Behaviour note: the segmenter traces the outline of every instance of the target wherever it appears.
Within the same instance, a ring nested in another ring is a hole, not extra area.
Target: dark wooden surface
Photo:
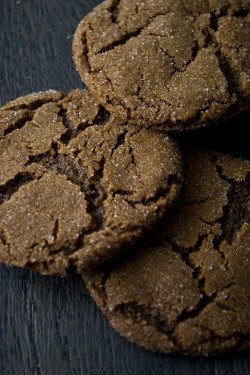
[[[246,354],[216,358],[190,358],[152,353],[142,349],[128,342],[113,331],[106,320],[90,298],[80,277],[74,276],[70,278],[46,277],[19,269],[0,266],[0,285],[1,289],[0,306],[0,375],[53,374],[80,374],[89,375],[102,374],[137,375],[160,374],[177,375],[181,374],[194,375],[200,374],[205,375],[246,375],[250,373],[250,360]],[[75,70],[71,55],[72,36],[79,20],[99,2],[95,0],[0,0],[0,70],[1,84],[0,101],[1,105],[17,97],[28,93],[52,88],[66,91],[72,88],[83,86]],[[245,150],[247,145],[245,138]]]

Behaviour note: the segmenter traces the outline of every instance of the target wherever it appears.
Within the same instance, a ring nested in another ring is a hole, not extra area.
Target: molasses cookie
[[[181,353],[192,355],[208,355],[232,351],[239,351],[250,347],[250,288],[249,284],[250,268],[250,162],[215,153],[191,151],[184,154],[184,168],[185,174],[184,187],[180,199],[158,232],[135,251],[118,262],[109,265],[95,273],[83,274],[92,295],[116,330],[133,342],[153,351]]]
[[[9,103],[0,109],[0,261],[8,264],[29,268],[46,274],[65,274],[71,267],[81,269],[99,263],[125,250],[126,246],[142,235],[146,229],[151,229],[168,210],[177,197],[181,184],[181,161],[177,145],[164,133],[134,126],[111,115],[87,91],[73,90],[68,96],[54,91],[32,94]]]
[[[181,130],[195,128],[226,119],[249,107],[250,89],[250,2],[239,0],[199,0],[195,1],[169,0],[107,0],[98,6],[80,22],[74,37],[73,52],[75,63],[82,79],[107,109],[126,119],[132,119],[139,123],[148,122],[159,128]]]

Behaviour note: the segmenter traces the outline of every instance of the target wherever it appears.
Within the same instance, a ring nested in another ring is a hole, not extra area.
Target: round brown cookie
[[[87,91],[73,90],[68,96],[52,91],[30,95],[13,101],[0,109],[0,261],[11,265],[15,265],[50,274],[63,274],[73,267],[80,269],[99,263],[121,252],[147,229],[151,229],[168,210],[177,197],[181,183],[181,161],[177,145],[164,133],[136,127],[131,124],[123,122],[112,116]]]
[[[139,124],[145,121],[162,128],[179,130],[195,128],[228,118],[249,107],[250,89],[250,2],[242,0],[159,0],[107,0],[98,6],[80,22],[75,34],[73,45],[74,60],[82,79],[107,109],[126,119],[135,119]]]
[[[92,274],[87,272],[83,276],[93,297],[116,330],[133,342],[153,351],[182,353],[192,355],[209,355],[232,351],[239,351],[250,347],[250,288],[249,284],[250,270],[250,162],[219,154],[206,152],[187,152],[184,158],[185,181],[181,197],[171,214],[153,238],[139,247],[138,251],[124,257],[118,262],[108,265]]]

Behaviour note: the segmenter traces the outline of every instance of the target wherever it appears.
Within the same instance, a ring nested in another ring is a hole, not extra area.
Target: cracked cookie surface
[[[161,228],[132,254],[127,254],[118,262],[114,262],[94,273],[82,274],[94,299],[104,312],[115,329],[130,340],[148,349],[163,352],[172,352],[193,355],[209,355],[232,351],[239,351],[249,348],[250,338],[250,289],[249,285],[250,269],[250,162],[215,153],[192,151],[184,153],[184,182],[181,196],[172,211],[170,217],[163,222]]]
[[[65,274],[72,268],[80,269],[98,264],[122,251],[146,230],[151,229],[168,210],[177,197],[181,184],[181,159],[177,145],[164,133],[136,127],[109,114],[87,91],[73,90],[67,96],[55,91],[33,94],[18,99],[0,108],[0,261],[12,265],[24,267],[47,274]]]
[[[226,119],[249,107],[250,89],[250,6],[249,1],[237,0],[199,0],[195,1],[171,0],[107,0],[98,6],[80,22],[75,34],[73,45],[73,54],[76,66],[83,80],[105,107],[125,119],[132,119],[142,123],[146,121],[159,128],[181,130],[198,127]]]

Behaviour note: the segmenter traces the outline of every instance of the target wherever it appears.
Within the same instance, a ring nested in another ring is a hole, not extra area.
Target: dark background
[[[174,375],[185,374],[246,375],[250,373],[250,360],[247,354],[235,355],[217,358],[190,358],[152,353],[133,345],[113,331],[106,320],[90,298],[84,284],[79,276],[73,276],[68,278],[46,277],[25,270],[0,266],[0,375],[53,374],[81,374],[88,375],[103,374],[136,375],[161,374]],[[71,55],[72,36],[78,23],[99,1],[95,0],[0,0],[0,76],[1,80],[0,105],[30,92],[51,89],[67,91],[74,88],[83,86],[74,67]],[[234,155],[249,156],[249,135],[246,126],[249,122],[250,117],[247,112],[241,119],[237,119],[233,124],[215,131],[199,131],[180,137],[200,146],[229,152]]]

